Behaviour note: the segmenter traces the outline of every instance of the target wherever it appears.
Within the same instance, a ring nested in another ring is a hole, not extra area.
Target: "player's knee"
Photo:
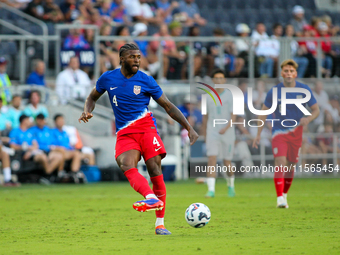
[[[280,165],[285,166],[287,162],[286,158],[282,157],[278,157],[280,158],[275,158],[275,165],[278,166],[282,166]]]

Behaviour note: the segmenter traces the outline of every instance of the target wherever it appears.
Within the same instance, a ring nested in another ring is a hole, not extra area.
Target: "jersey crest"
[[[141,86],[134,85],[134,87],[133,91],[135,95],[136,95],[140,94],[141,90]]]

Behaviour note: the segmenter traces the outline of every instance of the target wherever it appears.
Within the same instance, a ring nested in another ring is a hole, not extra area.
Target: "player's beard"
[[[136,74],[138,72],[139,66],[137,66],[137,70],[135,71],[133,68],[134,65],[129,65],[129,64],[125,62],[125,65],[124,65],[126,69],[128,72],[128,73],[132,74]]]

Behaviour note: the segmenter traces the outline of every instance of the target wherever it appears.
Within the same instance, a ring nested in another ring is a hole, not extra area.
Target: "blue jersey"
[[[39,146],[39,150],[40,149],[47,152],[51,151],[50,150],[50,146],[53,145],[54,145],[54,138],[52,134],[51,130],[48,126],[44,126],[42,129],[37,126],[33,126],[35,127],[30,128],[31,133],[32,133],[34,138],[37,142]]]
[[[71,146],[69,138],[66,132],[63,130],[60,131],[59,129],[55,128],[51,130],[52,132],[53,137],[54,145],[58,146],[63,147],[68,150],[72,150],[75,149]]]
[[[266,107],[271,108],[272,102],[273,88],[278,88],[277,89],[278,104],[273,114],[273,119],[277,119],[280,121],[273,121],[273,125],[272,132],[273,137],[278,134],[282,134],[287,133],[293,131],[296,127],[284,127],[286,126],[293,126],[297,124],[293,121],[285,121],[283,126],[281,123],[283,120],[290,119],[294,120],[299,124],[301,118],[305,116],[301,110],[294,104],[286,104],[286,116],[281,115],[281,89],[285,87],[282,82],[272,88],[272,89],[267,92],[266,98],[264,103]],[[311,95],[310,100],[306,103],[302,104],[305,108],[307,104],[310,107],[317,103],[315,98],[310,88],[306,85],[296,81],[296,88],[303,88],[309,91]],[[293,92],[295,93],[286,93],[286,98],[289,99],[305,98],[307,96],[303,93],[299,93]]]
[[[147,131],[146,128],[156,129],[156,122],[152,114],[148,109],[149,102],[151,97],[155,100],[159,99],[163,93],[162,90],[153,78],[140,71],[138,71],[135,75],[128,79],[122,74],[120,68],[106,72],[98,79],[96,86],[96,90],[100,93],[108,92],[113,111],[115,115],[116,129],[117,133],[121,130],[120,134],[125,133],[142,133]],[[138,124],[139,130],[125,129],[131,126],[143,118],[145,125]]]
[[[23,145],[23,143],[27,143],[28,146],[32,146],[34,140],[35,140],[31,131],[29,130],[24,131],[19,128],[16,128],[12,130],[9,135],[10,140],[10,144]]]

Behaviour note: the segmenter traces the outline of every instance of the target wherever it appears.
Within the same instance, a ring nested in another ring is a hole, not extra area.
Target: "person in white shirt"
[[[207,168],[210,169],[216,166],[218,156],[222,155],[224,167],[228,169],[226,178],[228,187],[228,196],[233,197],[235,196],[234,183],[234,174],[231,170],[231,161],[234,153],[235,135],[235,130],[234,126],[231,126],[231,120],[235,122],[236,117],[232,112],[233,99],[230,91],[222,88],[215,88],[221,99],[222,105],[216,105],[210,97],[207,97],[207,114],[203,116],[203,131],[206,141],[206,148],[208,160]],[[208,169],[206,179],[208,190],[206,197],[211,198],[215,196],[215,189],[216,171],[209,171]],[[219,69],[213,70],[212,77],[214,84],[225,84],[226,82],[225,76],[223,70]],[[223,119],[228,120],[228,124],[215,126],[213,125],[214,119]]]
[[[91,85],[91,81],[88,76],[85,72],[79,69],[79,65],[80,66],[78,57],[75,56],[70,58],[69,66],[63,71],[59,73],[56,79],[56,91],[59,96],[60,100],[62,104],[66,104],[70,99],[86,99],[87,91]]]
[[[329,98],[328,94],[324,91],[323,87],[323,83],[321,81],[317,81],[315,84],[313,92],[313,94],[318,103],[320,107],[320,113],[318,117],[314,120],[314,124],[317,126],[323,124],[324,120],[325,110],[330,109],[331,109]]]

